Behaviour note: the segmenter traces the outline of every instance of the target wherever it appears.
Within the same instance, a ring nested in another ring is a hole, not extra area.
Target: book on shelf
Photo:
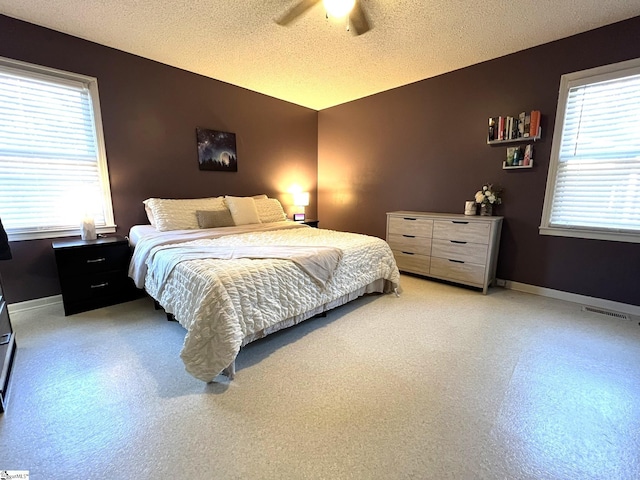
[[[538,135],[538,133],[540,125],[540,111],[538,110],[533,110],[530,115],[530,121],[529,136],[534,137]]]
[[[497,139],[497,117],[490,117],[488,120],[488,139],[489,141],[493,141]]]
[[[506,150],[506,165],[509,166],[514,166],[514,158],[516,158],[516,152],[518,148],[519,147],[508,147]]]
[[[523,137],[529,137],[530,135],[530,128],[531,114],[526,112],[524,120],[523,133]]]
[[[499,140],[503,140],[505,139],[504,135],[505,131],[505,119],[503,116],[499,116],[498,119],[498,135],[497,139]]]
[[[526,115],[524,111],[519,114],[518,121],[518,138],[524,137],[524,133],[525,119]]]
[[[529,166],[531,163],[533,159],[533,144],[529,144],[525,146],[523,160],[522,166]]]

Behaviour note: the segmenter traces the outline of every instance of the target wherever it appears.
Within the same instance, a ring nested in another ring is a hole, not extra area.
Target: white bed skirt
[[[281,321],[262,330],[253,333],[243,338],[242,347],[254,341],[265,337],[270,334],[297,324],[305,320],[328,311],[332,309],[345,304],[357,298],[366,294],[377,293],[388,293],[392,292],[394,288],[393,283],[385,279],[378,279],[354,291],[344,295],[326,304],[322,305],[296,316]]]

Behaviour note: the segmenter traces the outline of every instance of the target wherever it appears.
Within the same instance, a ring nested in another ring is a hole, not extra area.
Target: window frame
[[[640,232],[637,233],[613,228],[592,228],[577,226],[554,226],[550,225],[551,214],[559,165],[559,154],[562,142],[562,137],[569,90],[574,87],[640,74],[640,58],[566,74],[561,76],[551,152],[544,199],[543,209],[539,231],[540,235],[547,235],[623,242],[640,243]]]
[[[16,70],[20,73],[46,81],[59,80],[82,84],[88,89],[93,118],[93,126],[95,131],[97,166],[101,190],[101,196],[105,218],[105,226],[96,226],[96,232],[100,234],[105,233],[112,233],[116,231],[110,185],[99,96],[97,78],[38,65],[8,58],[0,57],[0,67]],[[66,237],[80,235],[80,219],[78,219],[78,228],[67,228],[37,229],[20,232],[13,232],[6,228],[9,241],[14,241]]]

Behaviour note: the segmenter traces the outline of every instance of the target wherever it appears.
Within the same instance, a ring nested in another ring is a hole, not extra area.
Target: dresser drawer
[[[425,275],[428,275],[430,267],[430,262],[431,258],[428,256],[416,254],[412,254],[400,251],[393,251],[394,256],[399,270],[414,273]]]
[[[484,283],[485,266],[471,263],[453,261],[448,259],[432,257],[431,261],[430,274],[437,277],[471,284],[479,286]]]
[[[435,220],[433,228],[433,237],[441,239],[450,240],[466,241],[471,243],[488,244],[491,225],[485,222],[472,222],[461,220]]]
[[[433,224],[433,220],[409,216],[395,217],[397,216],[390,216],[388,223],[388,234],[395,234],[429,238],[432,236]]]
[[[472,243],[456,240],[433,239],[432,244],[432,256],[447,259],[457,260],[481,265],[485,265],[487,260],[488,244],[482,244]]]
[[[430,256],[431,252],[431,238],[420,237],[409,235],[389,234],[387,242],[388,241],[390,248],[395,251],[401,251]]]
[[[100,245],[83,248],[77,248],[59,249],[55,251],[56,260],[60,276],[63,277],[71,275],[82,275],[113,270],[127,271],[130,257],[130,248],[128,244],[124,242],[119,244],[114,244]]]

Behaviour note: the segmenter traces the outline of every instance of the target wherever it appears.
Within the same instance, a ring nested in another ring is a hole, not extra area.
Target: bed
[[[232,217],[232,225],[223,222],[201,228],[203,222],[193,222],[192,213],[199,219],[201,210],[188,208],[190,227],[177,223],[167,226],[158,215],[159,210],[147,212],[154,225],[140,225],[132,227],[129,237],[134,250],[129,272],[138,288],[142,288],[187,330],[180,356],[188,373],[203,381],[210,382],[222,372],[233,378],[235,371],[235,359],[242,346],[276,331],[293,325],[346,303],[365,294],[398,292],[400,276],[392,253],[386,242],[376,237],[314,228],[286,220],[280,206],[277,215],[258,215],[258,221],[247,222],[239,214]],[[234,204],[217,196],[216,208],[223,210]],[[253,198],[258,206],[265,198]]]

